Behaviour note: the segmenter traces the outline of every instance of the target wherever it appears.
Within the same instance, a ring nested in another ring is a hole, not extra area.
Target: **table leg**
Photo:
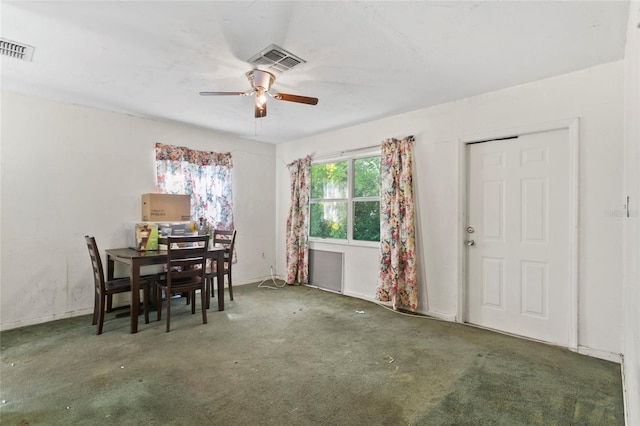
[[[109,256],[108,255],[107,268],[107,281],[115,279],[114,278],[114,265],[115,263],[113,259]],[[112,294],[107,296],[107,301],[106,312],[111,312],[112,310],[112,302],[113,298]],[[96,296],[97,298],[97,293]]]
[[[115,263],[109,254],[108,258],[107,267],[107,280],[113,280],[114,278],[114,265]]]
[[[219,251],[219,254],[216,259],[217,264],[216,269],[217,267],[217,275],[216,280],[217,278],[218,306],[218,311],[224,311],[224,251]]]
[[[138,324],[139,306],[140,302],[139,297],[139,290],[140,266],[137,262],[133,261],[131,265],[130,273],[131,289],[131,304],[130,308],[131,324],[131,334],[137,333],[138,329]]]

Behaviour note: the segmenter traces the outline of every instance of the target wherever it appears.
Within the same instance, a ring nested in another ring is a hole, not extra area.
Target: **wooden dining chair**
[[[122,293],[131,291],[131,285],[129,277],[110,280],[105,280],[103,267],[99,251],[94,237],[86,235],[85,239],[88,249],[92,265],[94,280],[95,295],[94,300],[94,307],[92,324],[97,326],[96,335],[102,334],[107,298],[110,302],[114,294]],[[145,323],[149,323],[149,312],[148,308],[150,287],[151,281],[147,278],[141,276],[140,283],[140,289],[143,290],[143,307],[145,318]]]
[[[228,285],[230,300],[233,300],[232,279],[232,264],[236,235],[236,230],[214,230],[212,241],[214,246],[225,247],[224,275],[227,276]],[[208,266],[206,275],[207,281],[207,293],[214,297],[215,295],[213,283],[214,280],[217,276],[217,263],[212,261],[212,264]],[[224,286],[224,282],[217,284]]]
[[[208,248],[208,235],[192,236],[168,237],[167,262],[167,269],[165,273],[159,275],[156,281],[157,289],[157,319],[161,321],[162,305],[162,293],[166,294],[167,308],[166,332],[170,332],[171,295],[187,293],[192,301],[191,306],[192,314],[195,314],[195,299],[197,290],[201,291],[201,305],[203,324],[207,324],[206,307],[206,252]]]

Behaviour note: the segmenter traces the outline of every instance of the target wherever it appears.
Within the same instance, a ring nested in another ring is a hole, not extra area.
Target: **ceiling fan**
[[[203,96],[255,96],[255,118],[261,118],[266,116],[267,112],[267,95],[272,97],[277,100],[293,102],[311,105],[316,105],[318,102],[318,98],[282,93],[271,94],[269,91],[275,79],[275,75],[265,70],[254,69],[246,73],[246,75],[251,85],[251,90],[244,92],[199,92]]]

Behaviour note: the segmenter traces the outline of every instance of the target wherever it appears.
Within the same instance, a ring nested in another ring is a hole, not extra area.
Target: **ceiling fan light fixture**
[[[256,94],[255,103],[257,107],[261,107],[266,103],[267,99],[264,89],[260,89],[256,91]]]

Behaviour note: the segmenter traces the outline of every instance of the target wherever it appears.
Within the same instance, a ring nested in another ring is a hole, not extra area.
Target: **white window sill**
[[[377,242],[364,241],[352,240],[336,239],[330,238],[324,238],[310,237],[309,242],[313,244],[316,243],[323,244],[336,245],[357,247],[374,248],[379,248],[381,243]]]

